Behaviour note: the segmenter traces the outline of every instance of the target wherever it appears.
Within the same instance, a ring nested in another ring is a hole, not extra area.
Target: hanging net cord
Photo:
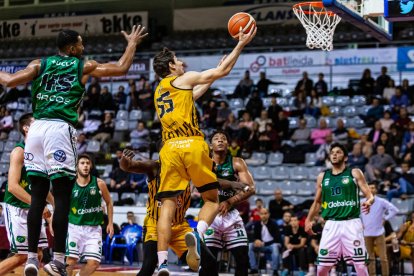
[[[333,38],[336,26],[340,22],[341,18],[336,14],[332,12],[326,10],[321,2],[308,2],[304,3],[300,3],[293,6],[293,10],[296,15],[301,22],[305,29],[307,34],[307,39],[306,44],[309,49],[319,48],[326,51],[331,51],[333,48]]]

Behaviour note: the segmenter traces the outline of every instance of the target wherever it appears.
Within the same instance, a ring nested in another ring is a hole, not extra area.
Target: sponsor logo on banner
[[[272,68],[295,67],[299,68],[323,63],[323,55],[317,53],[309,54],[306,52],[299,52],[297,53],[286,53],[268,54],[264,54],[256,56],[254,60],[250,62],[249,67],[252,72],[257,72],[264,68]],[[242,58],[246,61],[251,58],[247,55]]]
[[[71,29],[76,31],[83,35],[109,34],[114,33],[118,34],[121,30],[130,31],[133,25],[148,25],[148,12],[143,11],[141,12],[119,13],[79,16],[73,16],[29,19],[15,20],[0,21],[0,39],[43,37],[55,36],[61,29]]]
[[[398,70],[401,71],[414,71],[414,47],[400,47],[402,48],[398,48]]]
[[[325,65],[361,65],[365,64],[386,63],[391,63],[397,61],[397,53],[396,48],[386,48],[384,49],[359,49],[339,50],[333,51],[326,53],[326,58]]]

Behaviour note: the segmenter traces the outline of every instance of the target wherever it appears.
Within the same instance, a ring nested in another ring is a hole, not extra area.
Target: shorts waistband
[[[341,221],[356,220],[361,218],[349,217],[345,217],[347,218],[336,219],[338,218],[326,218],[326,221]]]
[[[179,137],[171,138],[167,140],[164,141],[164,143],[167,143],[171,141],[187,140],[191,139],[198,140],[203,140],[204,142],[204,137],[202,136],[189,136],[187,137]]]
[[[72,124],[64,120],[58,119],[44,118],[35,119],[38,121],[52,121],[59,122],[67,124],[73,128],[75,128]]]

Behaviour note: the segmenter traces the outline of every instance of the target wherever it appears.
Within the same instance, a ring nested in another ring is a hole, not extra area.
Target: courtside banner
[[[414,71],[414,47],[402,47],[398,48],[398,70],[401,71]]]
[[[238,12],[245,12],[250,14],[255,18],[257,25],[276,24],[296,24],[299,22],[293,12],[291,3],[276,3],[278,4],[260,5],[253,5],[231,6],[204,8],[182,9],[174,9],[174,30],[189,30],[212,29],[222,29],[227,27],[227,23],[231,16]]]
[[[122,13],[102,14],[96,15],[78,16],[60,17],[44,18],[17,20],[0,21],[0,40],[4,39],[50,37],[54,37],[61,29],[70,29],[75,30],[84,36],[90,35],[109,34],[117,34],[124,30],[128,32],[130,31],[133,25],[141,25],[148,26],[148,11],[142,11],[140,12]]]

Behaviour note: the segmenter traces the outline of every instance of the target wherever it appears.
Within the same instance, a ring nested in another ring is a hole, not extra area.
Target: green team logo
[[[23,236],[17,236],[16,241],[17,239],[17,242],[21,243],[25,242],[26,238]]]
[[[76,247],[76,242],[73,242],[73,241],[69,243],[70,247]]]
[[[320,255],[324,256],[328,254],[328,250],[326,249],[320,249]]]
[[[93,187],[90,191],[90,195],[92,195],[92,196],[96,194],[96,189],[94,188]]]
[[[209,236],[214,234],[214,230],[211,228],[209,228],[205,233],[205,235]]]

